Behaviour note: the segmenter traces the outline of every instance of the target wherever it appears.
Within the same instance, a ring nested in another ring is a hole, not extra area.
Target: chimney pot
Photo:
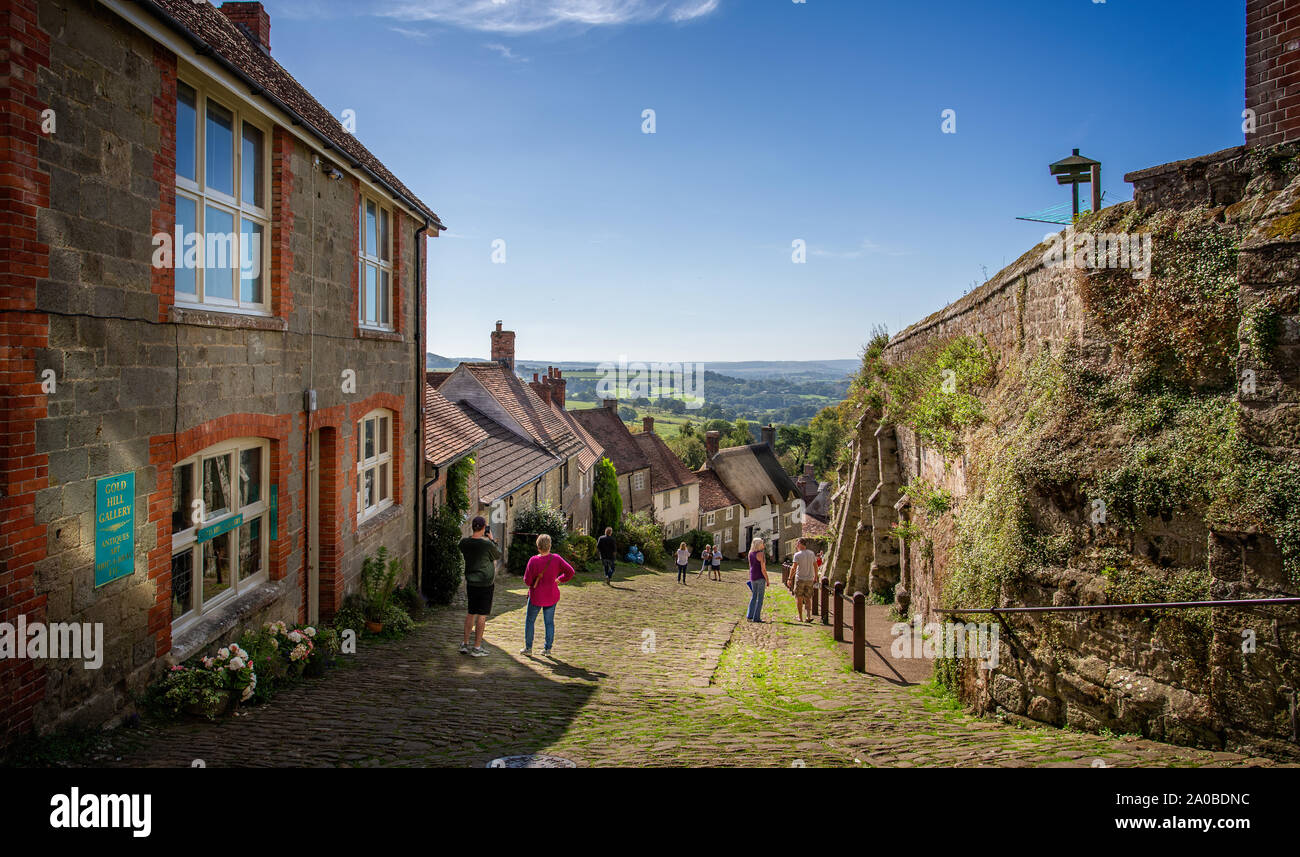
[[[491,333],[491,360],[500,364],[512,371],[515,369],[515,332],[502,330],[502,321],[497,321],[495,331]]]
[[[648,434],[654,433],[654,428],[655,420],[653,416],[645,416],[643,419],[643,431]]]
[[[705,436],[706,453],[709,459],[710,459],[718,454],[721,436],[721,432],[717,431],[708,431]]]
[[[616,410],[618,406],[618,398],[611,398],[609,399],[604,399],[602,404],[604,408],[608,409],[612,409]]]

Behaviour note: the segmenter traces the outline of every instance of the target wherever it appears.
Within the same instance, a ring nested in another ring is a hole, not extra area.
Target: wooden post
[[[855,672],[866,673],[865,658],[865,621],[866,595],[861,592],[856,592],[853,597],[853,668]]]
[[[843,592],[844,586],[843,582],[836,582],[834,586],[833,622],[834,628],[833,638],[837,642],[844,642],[843,605]]]
[[[813,595],[810,599],[811,605],[811,615],[816,616],[818,615],[818,600],[819,602],[818,594],[816,590],[820,588],[820,582],[823,578],[815,578],[815,589]]]
[[[1095,164],[1091,166],[1091,188],[1092,212],[1095,213],[1101,209],[1101,198],[1102,194],[1101,183],[1101,168],[1099,164]]]
[[[821,582],[821,588],[820,597],[822,624],[827,625],[830,621],[830,614],[828,601],[830,589],[830,582],[828,577],[824,577]]]

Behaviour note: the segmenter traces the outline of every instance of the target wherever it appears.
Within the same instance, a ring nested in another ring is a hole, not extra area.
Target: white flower
[[[295,643],[300,643],[303,639],[303,635],[297,631],[294,631],[288,634],[288,639]]]
[[[245,661],[239,657],[235,657],[230,662],[228,668],[231,671],[238,671],[243,669],[246,665]]]
[[[206,669],[211,669],[214,663],[213,658],[209,657],[205,657],[201,659],[201,662]]]
[[[296,646],[290,654],[290,658],[294,661],[301,660],[307,657],[309,653],[305,645],[299,644],[301,645]]]
[[[308,637],[313,638],[316,636],[317,632],[314,627],[308,626],[303,629],[302,633]]]
[[[230,649],[226,648],[223,648],[218,651],[217,656],[218,660],[226,660],[230,658],[231,654]]]

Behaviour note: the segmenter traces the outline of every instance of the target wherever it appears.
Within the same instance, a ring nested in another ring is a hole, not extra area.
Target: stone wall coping
[[[404,338],[402,334],[392,331],[386,331],[357,327],[357,334],[358,338],[393,342],[403,342]]]
[[[1230,160],[1247,152],[1248,146],[1242,145],[1195,157],[1146,168],[1125,174],[1124,180],[1129,183],[1133,183],[1167,174],[1174,173],[1195,165],[1205,165]]]

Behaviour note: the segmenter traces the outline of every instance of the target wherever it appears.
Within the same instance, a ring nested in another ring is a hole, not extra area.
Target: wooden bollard
[[[812,616],[817,616],[818,614],[819,599],[817,590],[821,588],[820,582],[823,578],[815,578],[815,590],[811,599],[810,600],[811,604],[810,607]]]
[[[820,595],[822,624],[827,626],[830,622],[829,598],[830,588],[830,582],[828,577],[824,577],[821,582]]]
[[[837,581],[834,586],[834,590],[833,599],[834,599],[833,610],[834,640],[837,642],[844,642],[843,607],[843,595],[844,583]]]
[[[853,668],[855,672],[866,673],[866,647],[865,643],[866,597],[863,592],[856,592],[853,597]]]

